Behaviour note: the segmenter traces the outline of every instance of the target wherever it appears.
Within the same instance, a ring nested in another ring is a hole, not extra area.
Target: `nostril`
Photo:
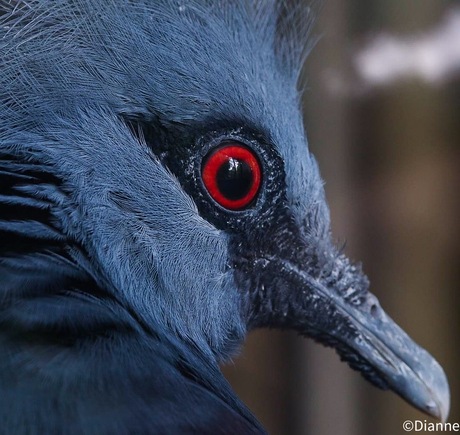
[[[382,312],[379,301],[378,300],[374,295],[369,293],[367,296],[366,304],[363,306],[364,310],[374,318],[381,318]]]
[[[370,312],[371,316],[376,317],[378,317],[378,310],[379,312],[378,305],[375,303],[373,303],[370,307]]]

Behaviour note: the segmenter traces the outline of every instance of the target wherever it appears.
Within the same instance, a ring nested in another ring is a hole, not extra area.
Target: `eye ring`
[[[212,199],[224,208],[235,211],[247,208],[252,204],[259,191],[262,179],[261,165],[255,153],[247,147],[237,142],[229,142],[214,149],[204,158],[202,168],[202,178],[204,185]]]

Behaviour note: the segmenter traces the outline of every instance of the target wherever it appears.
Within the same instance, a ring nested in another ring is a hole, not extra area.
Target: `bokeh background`
[[[362,261],[372,287],[385,309],[409,335],[436,357],[446,371],[451,386],[452,406],[449,421],[460,423],[460,330],[459,326],[460,238],[460,2],[437,0],[324,0],[313,32],[321,38],[308,60],[305,70],[307,89],[304,100],[305,121],[310,147],[320,163],[332,216],[334,235],[339,242],[346,242],[346,252],[351,258]],[[342,363],[333,351],[286,332],[259,331],[251,333],[239,358],[223,370],[237,392],[272,434],[359,435],[403,435],[402,423],[408,419],[434,421],[412,408],[393,393],[379,391]]]

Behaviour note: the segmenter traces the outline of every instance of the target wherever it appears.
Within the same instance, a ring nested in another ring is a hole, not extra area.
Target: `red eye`
[[[237,143],[230,143],[214,150],[205,158],[202,170],[202,176],[204,184],[209,193],[214,200],[223,207],[232,210],[240,210],[251,204],[258,192],[261,182],[261,168],[258,160],[254,153],[247,148]]]

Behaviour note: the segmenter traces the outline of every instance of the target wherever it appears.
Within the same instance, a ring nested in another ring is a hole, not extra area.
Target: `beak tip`
[[[426,413],[436,418],[445,424],[449,415],[450,407],[450,392],[448,383],[444,372],[439,365],[440,374],[443,375],[438,377],[437,387],[434,394],[432,389],[432,396],[430,400],[426,403],[425,410]]]
[[[445,423],[447,420],[449,415],[450,407],[450,395],[448,390],[445,395],[437,404],[437,417],[441,422]]]
[[[448,403],[449,402],[440,404],[433,401],[430,402],[425,405],[425,412],[430,415],[436,418],[442,422],[445,423],[447,420],[449,412],[450,404]]]

